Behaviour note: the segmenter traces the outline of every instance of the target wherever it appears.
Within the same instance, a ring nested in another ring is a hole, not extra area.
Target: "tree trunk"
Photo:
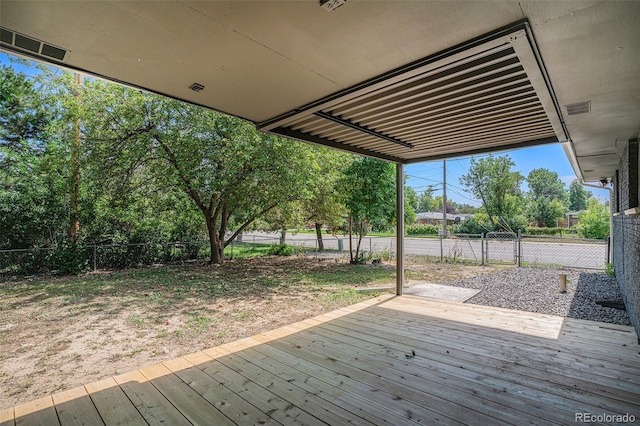
[[[74,245],[77,241],[80,227],[80,194],[80,162],[81,140],[81,121],[79,113],[74,126],[74,137],[70,145],[70,190],[69,213],[69,235]],[[77,73],[75,75],[77,87],[82,86],[82,75]],[[78,103],[80,102],[80,91],[78,87],[77,93]]]
[[[353,222],[353,218],[351,214],[349,216],[349,247],[350,259],[350,263],[354,263],[353,251],[352,244],[352,240]]]
[[[208,233],[211,253],[210,258],[210,264],[222,264],[224,260],[224,241],[219,238],[216,227],[216,223],[213,219],[209,217],[205,217]]]
[[[317,222],[315,224],[316,233],[318,244],[318,251],[324,251],[324,248],[322,236],[322,224]]]
[[[281,245],[285,244],[286,236],[286,228],[282,228],[284,229],[281,229],[280,238],[280,243]]]
[[[364,232],[364,220],[360,220],[360,228],[358,242],[357,244],[355,258],[357,263],[359,263],[359,256],[361,245],[362,240]]]

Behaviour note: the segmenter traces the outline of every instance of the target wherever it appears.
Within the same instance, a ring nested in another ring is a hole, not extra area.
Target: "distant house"
[[[422,224],[442,225],[443,219],[443,212],[422,212],[416,214],[416,222]],[[447,213],[447,224],[451,224],[458,223],[467,219],[474,216],[471,214],[455,214]]]
[[[560,227],[569,228],[578,224],[579,221],[578,216],[580,212],[578,211],[571,211],[565,214],[565,218],[561,220],[559,220],[557,226]]]

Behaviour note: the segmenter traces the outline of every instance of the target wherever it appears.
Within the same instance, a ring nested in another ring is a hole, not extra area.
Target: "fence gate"
[[[518,237],[516,233],[510,232],[487,232],[485,239],[485,257],[487,263],[512,263],[516,264],[518,261]]]

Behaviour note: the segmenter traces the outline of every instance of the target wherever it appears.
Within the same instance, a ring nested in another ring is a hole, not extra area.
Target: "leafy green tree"
[[[0,69],[0,167],[11,159],[9,154],[27,154],[36,155],[42,151],[44,139],[48,124],[51,118],[47,108],[41,101],[33,80],[23,73],[16,73],[10,66],[2,65]]]
[[[412,224],[416,222],[416,214],[415,207],[417,203],[417,195],[415,191],[412,187],[405,185],[404,190],[404,218],[405,224]]]
[[[532,170],[527,177],[529,188],[530,207],[529,212],[530,217],[541,227],[545,226],[550,227],[556,226],[556,221],[562,218],[567,210],[568,195],[563,183],[559,178],[557,173],[544,168],[538,168]]]
[[[600,203],[595,197],[591,197],[588,202],[588,207],[586,211],[582,211],[578,215],[579,222],[577,226],[579,232],[584,238],[604,239],[609,235],[610,229],[609,213],[608,208],[606,205]]]
[[[4,248],[25,248],[33,246],[46,246],[55,245],[64,231],[67,213],[65,172],[67,157],[64,141],[55,125],[61,102],[43,95],[49,88],[41,84],[37,86],[34,79],[13,71],[11,67],[3,66],[0,70],[0,228],[0,246]]]
[[[470,204],[466,204],[462,203],[464,204],[459,204],[457,207],[457,213],[466,214],[473,214],[477,212],[478,211],[478,207],[476,207]]]
[[[572,211],[579,211],[587,209],[589,197],[591,196],[590,192],[580,185],[579,181],[576,179],[571,182],[569,189],[569,209]]]
[[[514,230],[526,224],[526,219],[522,215],[523,199],[520,186],[524,178],[519,172],[510,170],[515,164],[508,155],[496,157],[490,156],[476,160],[472,159],[468,172],[460,178],[460,183],[466,187],[473,195],[482,201],[484,209],[492,226],[497,229],[509,229]]]
[[[355,158],[351,155],[326,148],[316,148],[313,154],[315,158],[310,164],[313,177],[310,181],[310,196],[303,199],[302,206],[305,213],[305,221],[314,222],[319,251],[324,251],[324,246],[322,236],[322,229],[325,225],[329,230],[336,230],[344,223],[344,219],[347,213],[343,198],[340,194],[340,183],[346,169]]]
[[[101,162],[105,174],[125,188],[132,185],[134,176],[149,176],[147,182],[160,191],[177,190],[187,194],[204,218],[211,250],[211,263],[220,263],[224,260],[223,248],[258,218],[262,217],[277,207],[302,197],[300,191],[309,179],[308,152],[299,143],[260,133],[248,122],[178,101],[115,85],[93,82],[85,95],[87,104],[93,108],[85,125],[86,140],[91,156]]]
[[[359,262],[360,249],[362,239],[373,226],[385,227],[393,222],[395,214],[395,168],[393,164],[374,159],[363,157],[357,157],[345,171],[341,185],[343,189],[344,203],[349,213],[349,227],[350,259],[351,263]],[[358,240],[355,253],[352,248],[353,224],[357,227]]]
[[[436,202],[433,196],[434,190],[433,186],[428,186],[426,190],[425,190],[417,196],[417,203],[416,212],[430,212],[435,210],[436,206]]]
[[[530,217],[541,227],[554,227],[559,219],[563,218],[564,214],[567,210],[566,206],[558,199],[541,198],[536,200],[531,200],[530,211]]]

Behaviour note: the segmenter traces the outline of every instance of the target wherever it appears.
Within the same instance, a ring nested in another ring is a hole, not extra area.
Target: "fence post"
[[[517,251],[518,263],[518,267],[522,267],[522,232],[519,228],[517,238],[518,236]]]
[[[611,236],[607,236],[606,251],[606,263],[609,264],[610,262],[610,250]]]
[[[489,264],[489,240],[488,233],[486,233],[485,236],[485,258],[486,264]]]
[[[481,240],[481,265],[484,266],[485,264],[485,258],[484,235],[486,234],[482,233],[480,234]]]
[[[443,250],[443,234],[440,234],[440,239],[441,263],[445,262],[444,261]]]
[[[97,271],[97,245],[94,245],[93,256],[93,268],[94,272]]]
[[[369,244],[370,248],[369,253],[372,253],[372,239],[373,238],[369,237]]]

